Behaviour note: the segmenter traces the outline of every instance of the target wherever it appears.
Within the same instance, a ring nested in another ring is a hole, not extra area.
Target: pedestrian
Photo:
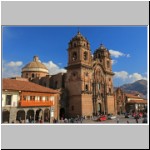
[[[83,117],[81,117],[81,124],[83,121]]]
[[[29,119],[27,117],[26,122],[27,123],[29,123]]]
[[[129,121],[127,120],[128,125],[129,123]]]
[[[53,123],[56,123],[56,119],[54,117]]]
[[[32,118],[30,114],[29,119],[29,123],[33,122],[32,121]]]
[[[48,122],[48,117],[46,115],[45,121]]]
[[[117,123],[119,123],[119,118],[117,118]]]
[[[138,115],[138,113],[135,117],[136,123],[138,123],[138,117],[139,119]]]
[[[22,123],[21,116],[19,119],[19,123]]]
[[[147,118],[144,118],[142,123],[147,123]]]

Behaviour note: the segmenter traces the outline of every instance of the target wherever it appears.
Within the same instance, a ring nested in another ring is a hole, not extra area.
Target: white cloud
[[[114,78],[117,78],[122,80],[123,81],[125,82],[123,83],[132,83],[138,80],[144,79],[147,80],[147,78],[146,77],[141,75],[142,74],[137,73],[129,74],[129,73],[125,71],[121,71],[119,72],[114,72],[115,74]]]
[[[129,74],[129,79],[133,82],[138,80],[145,79],[146,81],[147,78],[138,73],[134,73],[130,75]]]
[[[130,56],[130,54],[125,54],[119,51],[113,50],[109,50],[110,53],[112,57],[118,58],[122,56],[129,58]]]
[[[20,61],[15,61],[17,62],[12,61],[7,64],[7,65],[11,67],[18,67],[22,65],[23,63]]]
[[[65,73],[66,71],[66,69],[62,68],[61,68],[57,65],[54,63],[52,62],[54,61],[50,61],[46,63],[44,61],[43,64],[48,68],[50,75],[53,75],[61,72]]]
[[[117,63],[117,61],[115,60],[111,60],[112,64],[113,65]]]
[[[2,77],[4,78],[8,77],[12,77],[21,76],[21,70],[23,66],[23,62],[21,61],[12,61],[8,62],[4,60],[3,59],[2,72]],[[63,68],[61,68],[57,65],[51,61],[45,63],[43,63],[48,69],[50,74],[53,75],[61,72],[65,73],[67,71]]]
[[[116,78],[120,78],[124,80],[126,80],[128,77],[128,73],[125,71],[122,71],[118,72],[114,72],[115,74],[114,78],[115,77]]]
[[[4,60],[3,60],[2,64],[3,62],[2,69],[2,75],[3,79],[5,77],[10,77],[21,76],[21,70],[23,63],[22,61],[15,61],[17,62],[13,61],[8,62]]]

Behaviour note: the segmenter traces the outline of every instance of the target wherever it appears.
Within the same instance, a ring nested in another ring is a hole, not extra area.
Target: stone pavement
[[[65,123],[61,121],[57,124],[128,124],[127,122],[128,120],[129,124],[144,124],[142,122],[144,118],[142,118],[138,119],[138,123],[136,123],[136,121],[131,115],[129,118],[125,118],[125,116],[123,115],[120,115],[116,116],[116,119],[103,121],[98,121],[90,119],[84,119],[82,123],[80,121],[77,123]],[[119,123],[117,123],[117,121],[119,118]]]
[[[116,117],[117,118],[112,120],[100,121],[89,120],[85,120],[84,119],[83,124],[127,124],[127,120],[129,123],[130,124],[137,124],[135,119],[133,117],[125,118],[124,115],[120,115]],[[139,118],[141,119],[138,119],[138,124],[144,124],[142,123],[143,119],[144,118]],[[119,118],[119,123],[117,123],[117,119]]]

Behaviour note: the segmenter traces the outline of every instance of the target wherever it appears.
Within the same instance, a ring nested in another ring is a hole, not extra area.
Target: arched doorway
[[[48,108],[44,110],[44,122],[50,122],[50,110]]]
[[[42,116],[43,112],[42,109],[38,109],[37,111],[36,109],[35,121],[38,122],[43,120],[43,114]]]
[[[64,120],[65,116],[65,110],[66,109],[62,108],[60,110],[60,119],[63,118]]]
[[[2,123],[9,123],[10,112],[7,110],[3,110],[2,117]]]
[[[25,111],[23,110],[19,110],[17,113],[16,120],[20,122],[20,123],[25,122]]]
[[[34,110],[31,110],[31,109],[27,111],[27,117],[25,117],[29,120],[29,124],[30,123],[34,122]]]

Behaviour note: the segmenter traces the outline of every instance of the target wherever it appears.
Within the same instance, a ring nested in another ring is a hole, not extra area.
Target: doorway
[[[65,119],[65,110],[66,109],[62,108],[60,110],[60,120],[61,118]]]
[[[3,114],[2,119],[2,123],[9,123],[10,112],[7,110],[3,110],[2,116]]]

